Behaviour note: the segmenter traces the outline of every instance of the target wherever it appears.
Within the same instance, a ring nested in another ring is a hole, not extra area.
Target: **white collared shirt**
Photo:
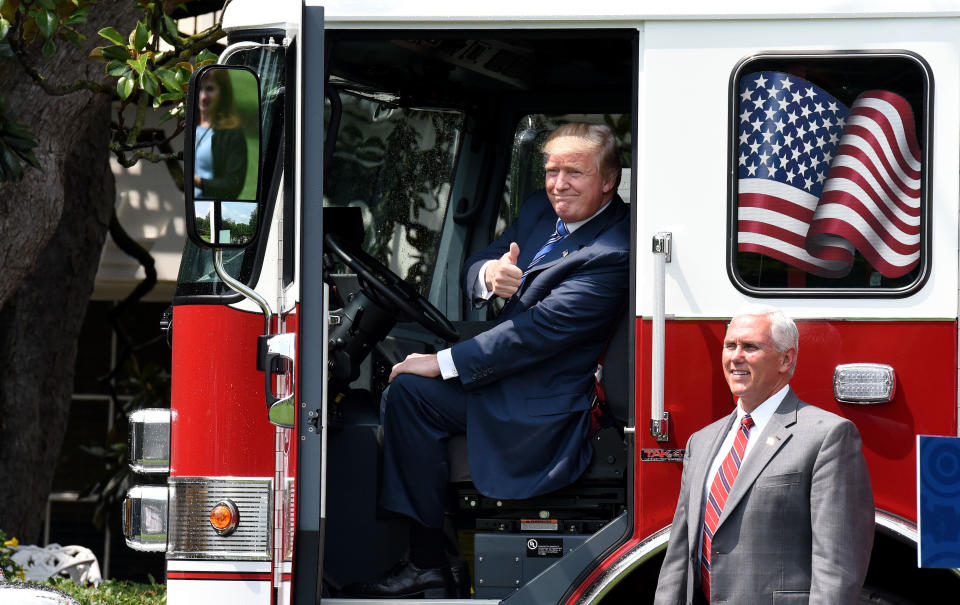
[[[749,436],[744,454],[741,460],[741,468],[755,445],[759,442],[759,438],[774,413],[785,398],[790,386],[786,385],[762,403],[749,414],[755,423],[749,432]],[[706,476],[706,480],[703,489],[703,504],[706,505],[713,481],[723,461],[733,446],[743,418],[746,414],[739,399],[736,410],[736,418],[723,440]],[[699,541],[698,553],[702,552],[702,545],[703,533],[701,529]],[[700,518],[702,522],[704,508],[702,505]]]
[[[762,403],[750,413],[755,425],[750,429],[749,436],[741,464],[743,464],[758,441],[757,436],[761,434],[775,411],[784,399],[790,386],[786,385]],[[704,498],[708,497],[711,484],[721,464],[733,445],[740,427],[741,421],[746,414],[739,400],[736,409],[737,417],[724,439],[707,473],[707,479],[704,489]]]

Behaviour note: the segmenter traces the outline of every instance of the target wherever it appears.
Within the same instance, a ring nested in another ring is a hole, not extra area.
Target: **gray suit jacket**
[[[867,569],[873,540],[874,518],[873,498],[858,431],[850,421],[803,402],[790,390],[761,434],[749,437],[758,440],[743,464],[726,503],[712,542],[711,565],[711,603],[817,603],[838,605],[857,602]],[[693,434],[687,442],[681,488],[667,552],[660,574],[655,603],[659,605],[690,604],[700,587],[698,546],[704,505],[703,492],[709,467],[735,418],[734,413]]]

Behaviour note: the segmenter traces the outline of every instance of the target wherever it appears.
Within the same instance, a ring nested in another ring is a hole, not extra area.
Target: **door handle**
[[[654,305],[652,323],[652,357],[651,392],[651,433],[657,442],[667,442],[669,437],[669,413],[664,410],[665,352],[665,265],[671,261],[672,251],[672,232],[660,232],[653,236],[652,249],[654,260]]]

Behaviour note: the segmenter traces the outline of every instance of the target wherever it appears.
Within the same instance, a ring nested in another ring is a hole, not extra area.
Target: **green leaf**
[[[19,153],[22,152],[28,152],[36,146],[36,141],[28,138],[8,137],[4,137],[4,142],[14,151]]]
[[[130,52],[125,46],[119,45],[114,46],[100,47],[94,50],[99,50],[105,59],[114,60],[126,61],[130,59]]]
[[[39,0],[39,5],[44,8],[53,11],[55,11],[57,7],[57,0]]]
[[[131,33],[130,42],[131,46],[138,51],[144,49],[149,41],[151,34],[151,32],[144,22],[138,22],[135,30]]]
[[[167,92],[160,95],[154,98],[153,105],[154,108],[158,108],[162,104],[166,102],[173,101],[179,101],[183,99],[185,95],[182,93],[171,92]]]
[[[169,15],[163,14],[163,20],[166,30],[170,35],[179,37],[180,33],[176,23]]]
[[[70,27],[66,27],[61,30],[61,35],[65,37],[68,41],[80,50],[82,50],[83,46],[82,42],[87,39],[86,37]]]
[[[117,93],[121,99],[126,100],[134,90],[134,83],[132,79],[128,77],[122,77],[118,79],[117,86]]]
[[[30,165],[38,170],[43,170],[33,151],[26,151],[24,152],[18,152],[18,155],[23,159]]]
[[[10,23],[6,18],[0,17],[0,40],[5,39],[9,31],[10,27]]]
[[[184,111],[184,106],[182,102],[181,102],[174,105],[169,111],[166,115],[159,120],[159,124],[161,125],[168,121],[172,119],[182,119]]]
[[[3,137],[3,141],[16,152],[25,152],[30,150],[37,146],[37,143],[30,132],[23,128],[18,129],[20,132],[14,132],[12,128],[8,130],[8,134]]]
[[[74,25],[88,22],[87,21],[87,16],[89,9],[89,5],[71,12],[65,19],[64,24]]]
[[[197,56],[197,61],[198,65],[202,63],[205,64],[209,62],[214,62],[218,59],[218,55],[215,54],[208,49],[204,48]]]
[[[8,124],[6,128],[7,136],[11,136],[17,138],[32,140],[35,146],[36,143],[32,133],[26,125],[19,123],[13,122]]]
[[[181,90],[186,93],[189,87],[189,82],[191,74],[192,73],[185,70],[177,69],[176,74],[177,78],[180,83]]]
[[[114,77],[118,77],[123,76],[125,72],[130,71],[125,62],[117,60],[112,60],[107,64],[106,69],[107,74]]]
[[[23,169],[18,158],[16,156],[6,145],[0,144],[0,160],[9,178],[18,181],[22,179],[23,175]]]
[[[140,85],[149,95],[154,96],[158,95],[159,82],[156,76],[151,71],[143,71],[140,77]]]
[[[56,13],[50,10],[44,9],[37,14],[36,21],[38,29],[43,36],[48,39],[54,34],[59,24],[59,19]]]
[[[121,46],[125,46],[125,41],[121,34],[112,27],[107,27],[98,31],[98,35],[112,42],[117,45]]]
[[[168,91],[173,92],[182,92],[182,86],[181,82],[173,72],[167,69],[158,69],[153,72]]]
[[[184,98],[185,96],[183,92],[168,92],[160,95],[157,98],[163,101],[179,100]]]
[[[47,59],[51,58],[56,52],[56,46],[52,39],[47,39],[43,45],[41,50],[43,58]]]
[[[141,56],[135,59],[129,59],[125,62],[135,70],[136,70],[138,74],[142,75],[146,69],[147,57],[145,56]]]

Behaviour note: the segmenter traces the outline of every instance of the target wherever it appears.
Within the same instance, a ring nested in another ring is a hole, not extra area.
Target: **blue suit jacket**
[[[592,451],[588,439],[589,413],[594,387],[593,372],[629,292],[629,210],[617,195],[602,213],[559,242],[528,275],[521,290],[507,302],[494,327],[473,338],[454,345],[451,352],[463,386],[469,396],[467,407],[467,447],[472,478],[479,491],[494,498],[525,498],[557,489],[576,481],[589,463]],[[489,247],[466,262],[461,284],[469,296],[481,266],[488,260],[501,257],[515,240],[521,248],[517,265],[524,269],[545,241],[553,234],[557,218],[543,190],[528,197],[515,221]]]

